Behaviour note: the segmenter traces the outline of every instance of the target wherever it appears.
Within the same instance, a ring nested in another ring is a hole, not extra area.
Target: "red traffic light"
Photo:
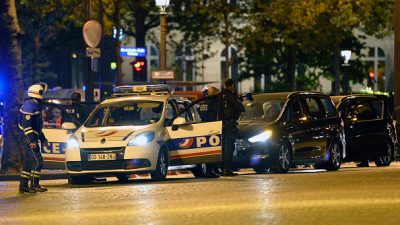
[[[375,73],[372,71],[370,71],[369,74],[370,79],[373,80],[375,76]]]
[[[145,62],[143,61],[135,61],[134,63],[133,61],[133,66],[134,70],[138,72],[142,70],[143,68],[144,70]]]

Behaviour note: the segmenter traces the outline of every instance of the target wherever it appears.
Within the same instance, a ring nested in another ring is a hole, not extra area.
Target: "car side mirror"
[[[65,122],[63,123],[61,128],[67,130],[75,130],[77,128],[75,124],[70,122]]]
[[[181,125],[182,125],[186,123],[186,119],[182,117],[178,117],[174,119],[172,126],[172,130],[174,131],[178,130],[180,124]]]

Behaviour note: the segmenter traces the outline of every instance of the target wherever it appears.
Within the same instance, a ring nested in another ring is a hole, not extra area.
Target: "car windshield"
[[[125,101],[102,105],[98,107],[91,115],[85,124],[86,127],[111,126],[125,126],[146,125],[155,123],[159,121],[161,117],[163,109],[163,102],[153,101]]]
[[[280,113],[283,108],[285,101],[283,100],[257,100],[253,101],[249,101],[244,103],[245,109],[245,113],[241,116],[240,120],[253,120],[272,121],[276,120]]]

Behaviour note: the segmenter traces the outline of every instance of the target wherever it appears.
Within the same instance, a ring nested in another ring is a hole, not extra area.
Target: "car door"
[[[63,128],[63,123],[68,122],[73,123],[77,129],[81,125],[76,120],[67,113],[64,109],[57,105],[49,103],[44,103],[42,109],[43,132],[49,143],[49,147],[41,146],[41,150],[45,163],[44,168],[53,169],[53,168],[60,169],[64,169],[65,153],[66,144],[74,130]]]
[[[304,129],[306,129],[304,137],[303,142],[304,147],[301,152],[301,157],[306,160],[311,160],[320,158],[324,156],[325,149],[327,145],[329,134],[327,127],[330,125],[327,120],[325,108],[323,106],[319,97],[313,96],[305,97],[303,102],[305,109],[307,115],[309,119],[304,122]]]
[[[289,102],[289,115],[288,120],[283,123],[285,131],[292,146],[293,152],[293,160],[301,160],[305,158],[305,153],[309,147],[307,143],[309,140],[308,136],[310,136],[308,127],[309,123],[308,122],[309,118],[306,113],[304,107],[302,103],[303,98],[297,98]]]
[[[168,146],[170,151],[171,165],[186,165],[207,163],[222,162],[222,121],[202,122],[192,116],[193,112],[199,105],[194,104],[178,113],[179,118],[185,118],[186,122],[184,124],[176,125],[172,125],[170,124],[166,126],[169,136]],[[173,120],[177,118],[176,116]]]
[[[369,99],[361,99],[356,101],[352,101],[349,107],[348,113],[345,118],[346,141],[348,148],[349,157],[355,159],[363,158],[372,155],[374,151],[379,151],[380,148],[384,148],[386,141],[386,137],[387,129],[386,124],[383,119],[383,101],[376,99],[373,100]]]

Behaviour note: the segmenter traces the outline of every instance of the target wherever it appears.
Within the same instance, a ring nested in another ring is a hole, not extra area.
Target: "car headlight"
[[[77,150],[75,149],[79,150],[80,146],[78,140],[76,136],[71,136],[67,143],[67,149],[70,150]]]
[[[267,140],[271,137],[272,133],[272,132],[268,130],[269,131],[265,131],[248,139],[248,141],[252,143],[259,142],[263,142]]]
[[[149,143],[153,140],[155,135],[154,132],[145,132],[140,134],[139,134],[135,136],[128,142],[128,146],[138,146],[145,145]]]

